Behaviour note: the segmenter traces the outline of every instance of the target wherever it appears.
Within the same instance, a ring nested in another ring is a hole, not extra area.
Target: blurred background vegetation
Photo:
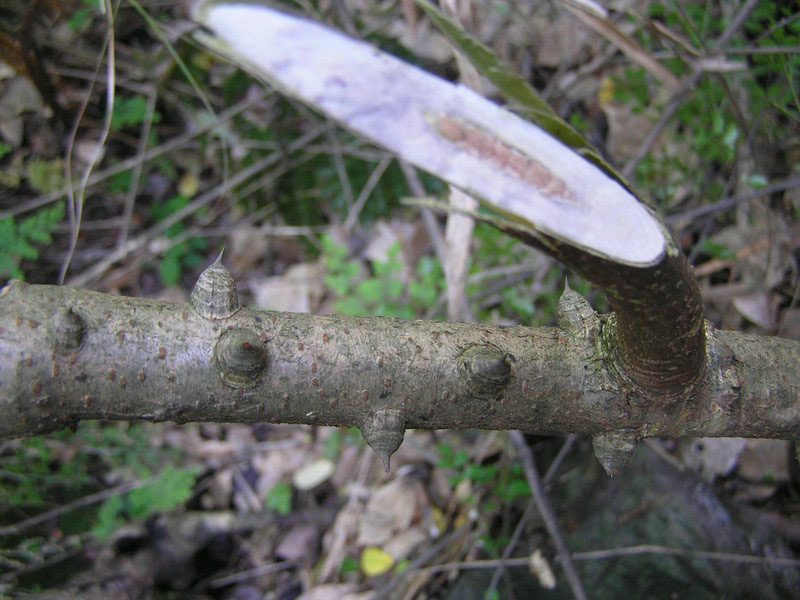
[[[183,302],[199,273],[223,248],[245,304],[265,309],[433,319],[447,315],[441,236],[446,218],[404,205],[404,198],[447,195],[445,184],[398,161],[211,55],[192,40],[192,25],[178,6],[154,0],[39,0],[29,3],[0,2],[0,283],[12,278]],[[569,597],[520,467],[502,433],[415,432],[410,435],[385,476],[355,430],[272,426],[85,423],[72,433],[0,443],[0,594],[62,586],[83,597],[248,598],[400,598],[520,598],[557,582],[553,597]],[[800,339],[798,296],[800,257],[800,8],[796,3],[615,0],[602,20],[566,1],[495,0],[461,3],[463,26],[527,81],[655,206],[694,265],[706,300],[706,317],[718,326]],[[583,440],[530,436],[571,540],[582,551],[643,542],[741,553],[768,543],[783,557],[799,544],[797,478],[787,461],[788,443],[657,442],[642,451],[625,484],[606,482]],[[567,273],[558,263],[480,223],[470,244],[466,299],[476,322],[550,326]],[[460,74],[447,41],[411,1],[299,0],[284,5],[360,38],[445,78]],[[664,557],[618,568],[586,566],[587,587],[617,595],[689,585],[699,597],[739,597],[755,579],[762,583],[758,597],[777,597],[797,583],[781,568],[761,565],[738,569],[743,581],[719,564]],[[703,529],[685,528],[698,497],[676,495],[669,521],[648,492],[681,489],[688,472],[704,481],[703,504],[715,518],[746,511],[748,523],[766,521],[779,532],[752,531],[731,518],[718,548]],[[525,559],[502,577],[495,562],[484,566],[488,578],[466,584],[435,564],[502,557]],[[584,509],[602,496],[619,526],[599,530]],[[606,311],[603,296],[570,274],[570,285]]]

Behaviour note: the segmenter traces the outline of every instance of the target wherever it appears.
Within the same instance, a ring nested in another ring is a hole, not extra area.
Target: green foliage
[[[797,127],[800,120],[800,54],[789,52],[727,54],[729,60],[738,60],[743,68],[729,73],[708,74],[701,79],[677,112],[674,138],[680,150],[669,156],[649,157],[639,165],[636,175],[637,184],[651,192],[653,197],[663,203],[678,189],[696,189],[709,203],[718,200],[725,191],[724,185],[718,185],[708,177],[709,171],[718,172],[722,179],[737,171],[738,148],[745,136],[752,145],[760,138],[771,141],[784,140],[787,131]],[[721,34],[728,24],[720,4],[694,2],[652,2],[649,6],[650,17],[663,22],[666,27],[687,39],[698,51],[707,50],[708,41]],[[786,3],[774,2],[759,2],[743,27],[743,33],[732,40],[731,45],[761,48],[794,48],[800,44],[800,22],[792,18],[793,8]],[[648,76],[643,69],[632,67],[614,81],[615,100],[628,103],[636,112],[650,106],[658,111],[660,99],[655,98],[648,86]],[[679,56],[666,62],[676,75],[686,75],[692,66]],[[662,49],[655,37],[643,31],[642,42],[649,52]],[[743,116],[734,101],[747,109]]]
[[[727,260],[735,258],[735,253],[731,251],[728,247],[722,244],[715,242],[707,238],[702,241],[701,247],[704,253],[716,259],[723,260]]]
[[[118,527],[129,520],[141,519],[155,512],[170,510],[188,500],[194,482],[195,471],[170,467],[153,476],[165,463],[176,464],[181,458],[177,452],[168,452],[152,447],[150,425],[106,425],[90,422],[81,425],[76,433],[64,432],[46,437],[33,437],[18,442],[13,451],[5,453],[0,470],[0,505],[3,513],[32,515],[57,505],[63,505],[102,488],[99,482],[109,470],[115,472],[114,479],[133,480],[152,480],[146,486],[123,495],[110,498],[98,507],[88,506],[65,513],[58,518],[58,528],[67,535],[92,533],[105,540]],[[36,537],[19,540],[16,549],[35,542]]]
[[[4,142],[0,142],[0,159],[2,159],[3,158],[13,150],[12,146]]]
[[[284,482],[278,482],[269,492],[266,497],[265,502],[266,508],[271,510],[282,516],[290,514],[292,509],[293,493],[291,485]]]
[[[343,575],[360,572],[360,565],[359,560],[353,557],[348,556],[343,559],[340,569],[340,573]]]
[[[115,496],[105,501],[98,512],[97,523],[92,532],[94,536],[101,540],[106,540],[121,526],[127,522],[143,520],[155,513],[169,511],[185,503],[191,496],[198,468],[180,469],[169,465],[152,481],[146,485],[122,495]]]
[[[111,127],[112,131],[119,131],[125,128],[142,124],[147,117],[147,98],[140,96],[119,96],[115,98],[111,120]],[[156,110],[153,114],[152,121],[155,124],[159,122],[161,117]]]
[[[454,487],[465,480],[469,480],[473,485],[487,489],[489,493],[488,503],[484,505],[484,509],[497,507],[502,503],[511,504],[519,498],[530,496],[530,489],[520,465],[502,466],[495,464],[488,465],[476,464],[466,452],[462,451],[456,452],[450,445],[442,444],[437,447],[439,455],[438,467],[453,471],[450,482]]]
[[[19,265],[22,259],[33,260],[39,259],[39,252],[37,246],[48,244],[52,242],[52,234],[64,217],[64,205],[62,201],[50,207],[44,208],[18,222],[12,216],[0,220],[0,277],[24,278],[24,274]]]
[[[328,288],[339,298],[334,306],[338,313],[356,316],[380,316],[412,319],[434,306],[444,286],[444,279],[441,267],[436,260],[429,257],[422,257],[407,286],[404,280],[400,245],[396,244],[390,249],[386,261],[376,261],[372,263],[373,274],[364,276],[361,263],[357,260],[348,260],[348,249],[338,245],[328,236],[322,236],[323,259],[327,272],[325,281]]]
[[[61,460],[56,451],[56,445],[42,437],[33,437],[20,441],[14,453],[4,456],[0,473],[0,506],[27,511],[41,510],[49,506],[48,491],[57,489],[59,493],[68,497],[74,495],[91,481],[88,471],[88,454],[77,453],[70,461]]]
[[[182,275],[185,270],[190,270],[204,263],[206,259],[204,252],[208,249],[208,241],[201,237],[192,237],[173,246],[164,254],[159,264],[159,273],[162,283],[167,286],[178,284]],[[163,203],[150,206],[151,216],[157,221],[161,221],[188,205],[189,199],[183,196],[176,196]],[[182,234],[185,230],[185,225],[181,223],[176,223],[166,230],[165,235],[169,238],[174,238]]]
[[[67,21],[68,27],[75,32],[80,32],[87,28],[91,21],[94,15],[99,13],[102,9],[101,4],[102,0],[82,0],[82,6],[76,9]]]
[[[324,440],[323,447],[323,456],[327,459],[333,461],[337,460],[341,452],[344,442],[342,433],[340,429],[336,429]]]

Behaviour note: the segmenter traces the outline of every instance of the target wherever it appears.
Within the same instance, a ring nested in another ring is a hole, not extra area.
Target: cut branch
[[[625,391],[609,367],[612,361],[599,342],[601,320],[568,293],[562,301],[560,326],[554,328],[498,327],[452,323],[355,318],[255,311],[243,308],[224,318],[206,318],[190,305],[115,296],[80,290],[11,282],[0,295],[0,438],[56,431],[86,419],[307,423],[321,425],[363,425],[380,411],[396,411],[389,427],[520,429],[532,431],[593,434],[622,429],[640,436],[711,436],[796,437],[800,428],[800,391],[795,374],[800,366],[800,344],[787,340],[710,330],[705,375],[670,413],[652,403],[653,395]],[[234,335],[244,340],[238,347],[246,349],[244,367],[229,353]]]
[[[212,30],[215,37],[204,41],[286,93],[308,103],[350,129],[481,199],[485,207],[502,216],[505,230],[546,251],[607,292],[616,319],[606,332],[624,382],[662,392],[665,410],[675,392],[697,381],[702,375],[705,346],[701,296],[688,263],[656,215],[614,179],[533,124],[511,114],[467,88],[440,79],[319,24],[260,6],[200,1],[193,16]]]

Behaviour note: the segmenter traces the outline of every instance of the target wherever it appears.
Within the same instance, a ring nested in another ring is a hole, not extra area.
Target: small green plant
[[[74,11],[67,22],[69,28],[75,32],[80,32],[87,28],[93,17],[100,12],[102,0],[83,0],[80,7]]]
[[[125,494],[113,497],[105,501],[98,512],[97,523],[91,533],[100,540],[106,540],[120,527],[128,522],[143,520],[153,514],[172,510],[186,502],[191,496],[198,469],[192,468],[184,469],[168,466],[148,484]]]
[[[65,212],[63,201],[49,207],[41,209],[32,215],[18,221],[11,217],[0,220],[0,277],[8,277],[24,279],[24,274],[20,267],[22,259],[35,260],[39,257],[39,247],[52,242],[52,235],[59,223],[63,220]]]
[[[438,467],[451,471],[450,482],[454,489],[463,486],[465,490],[471,490],[471,495],[463,501],[468,504],[475,507],[482,516],[481,521],[486,524],[486,528],[480,537],[481,547],[485,555],[496,558],[500,556],[509,541],[508,519],[501,518],[502,524],[496,527],[497,518],[512,513],[512,508],[519,499],[528,497],[532,494],[522,468],[519,464],[509,464],[502,461],[492,464],[477,464],[466,451],[455,451],[449,444],[440,444],[437,449],[439,456]]]
[[[292,508],[293,494],[292,488],[287,482],[279,482],[268,493],[265,500],[265,507],[284,517],[291,513]]]
[[[475,463],[469,455],[463,451],[456,452],[450,445],[442,444],[437,448],[439,455],[438,467],[453,471],[450,481],[455,487],[465,480],[469,480],[472,484],[488,491],[488,495],[485,499],[483,508],[490,511],[497,510],[502,503],[511,504],[519,498],[530,496],[530,489],[520,465],[500,466],[496,464],[484,465]]]
[[[184,271],[192,269],[206,262],[205,252],[208,248],[208,241],[201,237],[192,237],[173,246],[162,257],[159,266],[159,273],[162,283],[166,286],[177,285]],[[165,202],[150,207],[151,216],[157,221],[162,221],[188,204],[189,198],[182,196],[176,196]],[[169,238],[174,238],[181,234],[185,231],[185,225],[181,223],[176,223],[166,230],[165,235]]]
[[[140,96],[122,96],[115,99],[111,120],[111,127],[112,131],[119,131],[127,127],[139,125],[144,122],[147,115],[147,98]],[[151,118],[154,125],[160,121],[160,115],[156,110]]]
[[[381,316],[411,319],[425,312],[435,304],[444,286],[443,272],[437,260],[425,256],[420,260],[408,286],[403,279],[403,265],[400,255],[401,249],[397,243],[389,251],[387,261],[373,261],[371,275],[364,276],[361,263],[357,260],[348,260],[348,249],[337,244],[327,235],[322,240],[324,262],[327,272],[326,285],[338,298],[335,307],[338,313],[356,316]]]

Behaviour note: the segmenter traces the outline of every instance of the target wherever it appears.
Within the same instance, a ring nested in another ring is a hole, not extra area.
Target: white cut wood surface
[[[528,228],[619,263],[644,267],[658,263],[666,249],[664,231],[650,211],[618,183],[538,127],[460,85],[449,83],[365,44],[315,22],[259,5],[201,1],[195,5],[194,18],[213,32],[213,38],[204,41],[286,93],[311,105],[351,130],[486,202],[490,207],[526,221]]]

